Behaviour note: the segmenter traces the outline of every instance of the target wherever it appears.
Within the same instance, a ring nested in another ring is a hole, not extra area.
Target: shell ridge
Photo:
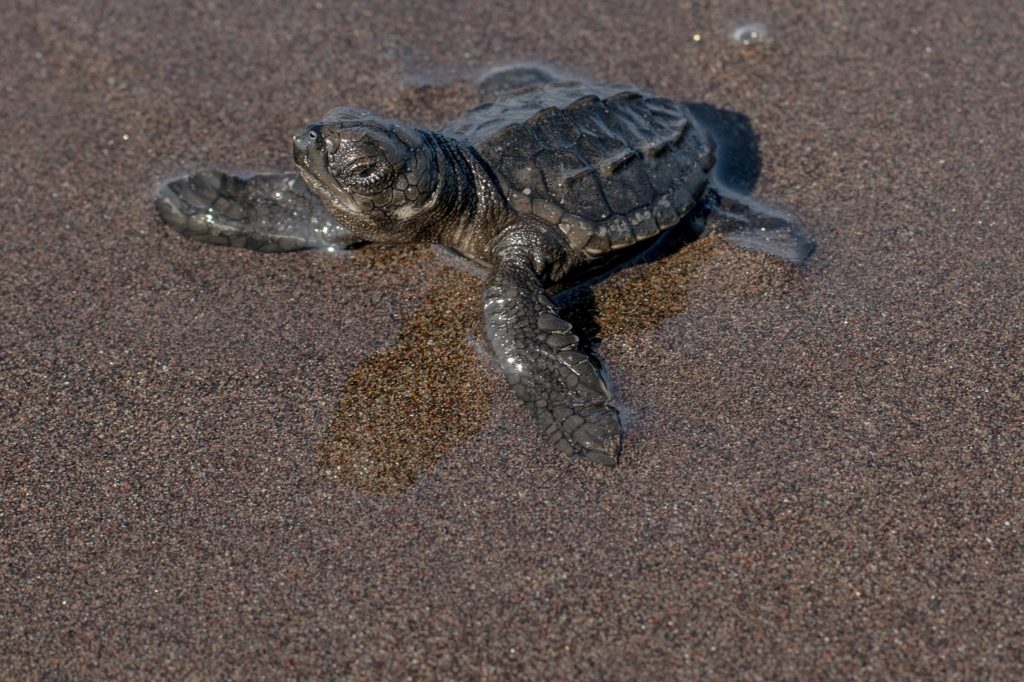
[[[511,209],[533,215],[558,228],[576,248],[594,256],[649,238],[679,222],[692,208],[707,179],[707,172],[713,161],[705,135],[684,104],[617,87],[551,84],[466,115],[450,127],[464,133],[496,172]]]

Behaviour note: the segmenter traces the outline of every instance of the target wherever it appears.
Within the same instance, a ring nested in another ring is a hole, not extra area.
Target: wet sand
[[[1021,677],[1024,673],[1024,368],[1022,88],[1024,12],[1009,2],[944,2],[908,14],[882,2],[853,8],[817,2],[611,5],[596,13],[590,3],[486,6],[468,2],[210,6],[10,3],[0,10],[0,200],[3,210],[0,280],[0,669],[4,678],[261,677],[613,679],[705,676],[715,678]],[[477,278],[428,248],[399,248],[270,256],[191,243],[165,231],[150,203],[154,186],[168,176],[209,165],[240,169],[286,168],[290,133],[335,104],[357,104],[430,125],[473,104],[472,78],[485,67],[524,59],[746,114],[759,137],[762,166],[754,194],[798,213],[818,240],[818,250],[804,269],[713,241],[603,280],[579,299],[628,420],[621,466],[611,471],[554,454],[483,354],[473,306]],[[768,24],[773,41],[745,48],[728,37],[743,20]],[[408,457],[386,460],[388,449],[405,439]]]

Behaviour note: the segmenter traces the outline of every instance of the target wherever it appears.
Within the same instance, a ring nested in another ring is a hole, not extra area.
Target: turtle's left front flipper
[[[357,242],[353,235],[329,216],[320,200],[309,188],[297,173],[267,174],[239,176],[215,170],[206,170],[166,182],[157,189],[156,207],[165,222],[182,235],[203,242],[240,247],[267,252],[335,247],[344,248]]]
[[[529,257],[512,255],[504,258],[495,265],[489,278],[484,296],[484,325],[493,350],[511,388],[531,409],[552,444],[567,454],[574,454],[608,466],[616,465],[621,441],[621,427],[618,413],[612,405],[610,392],[598,369],[588,356],[578,351],[578,339],[572,332],[571,324],[560,317],[556,308],[546,293]]]

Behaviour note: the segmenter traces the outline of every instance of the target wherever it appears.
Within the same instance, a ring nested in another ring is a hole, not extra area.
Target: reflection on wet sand
[[[489,414],[493,390],[504,387],[499,375],[488,370],[469,346],[470,335],[479,333],[480,281],[472,275],[456,268],[442,267],[418,311],[403,326],[395,345],[373,356],[355,369],[342,389],[334,420],[321,446],[317,462],[322,475],[371,492],[397,491],[411,485],[425,469],[480,430]]]
[[[695,275],[706,262],[720,241],[716,238],[699,240],[676,252],[654,261],[623,269],[597,284],[584,283],[560,295],[557,300],[563,306],[565,317],[571,321],[581,338],[581,344],[589,350],[597,347],[602,339],[621,336],[628,340],[660,327],[664,321],[681,313],[687,305],[690,286]]]
[[[727,268],[734,281],[745,283],[744,291],[750,293],[781,289],[794,278],[800,276],[802,266],[796,266],[773,256],[734,245],[718,234],[701,238],[678,251],[651,262],[622,270],[595,288],[593,295],[597,321],[589,324],[605,338],[621,337],[627,342],[658,331],[669,321],[684,313],[692,295],[700,296],[700,288],[717,279],[722,268]]]
[[[343,387],[333,422],[319,449],[318,466],[324,477],[370,492],[398,492],[411,485],[436,462],[480,431],[489,419],[494,391],[507,390],[501,375],[470,347],[474,338],[484,347],[480,326],[480,279],[445,263],[416,313],[403,325],[397,344],[371,357],[355,369]],[[620,336],[625,343],[654,332],[686,309],[693,284],[726,248],[740,255],[738,266],[749,263],[750,282],[756,287],[779,285],[778,279],[796,271],[791,265],[758,253],[733,248],[714,235],[697,241],[660,259],[626,268],[595,284],[585,283],[561,294],[557,299],[580,336],[583,349],[598,352],[601,340]]]

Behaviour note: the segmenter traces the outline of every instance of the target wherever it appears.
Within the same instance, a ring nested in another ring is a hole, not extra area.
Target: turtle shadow
[[[762,158],[759,145],[759,137],[754,131],[750,118],[742,113],[716,107],[703,103],[688,103],[688,107],[703,127],[710,133],[716,144],[716,162],[712,172],[714,183],[737,194],[746,195],[751,193],[755,187],[762,168]]]

